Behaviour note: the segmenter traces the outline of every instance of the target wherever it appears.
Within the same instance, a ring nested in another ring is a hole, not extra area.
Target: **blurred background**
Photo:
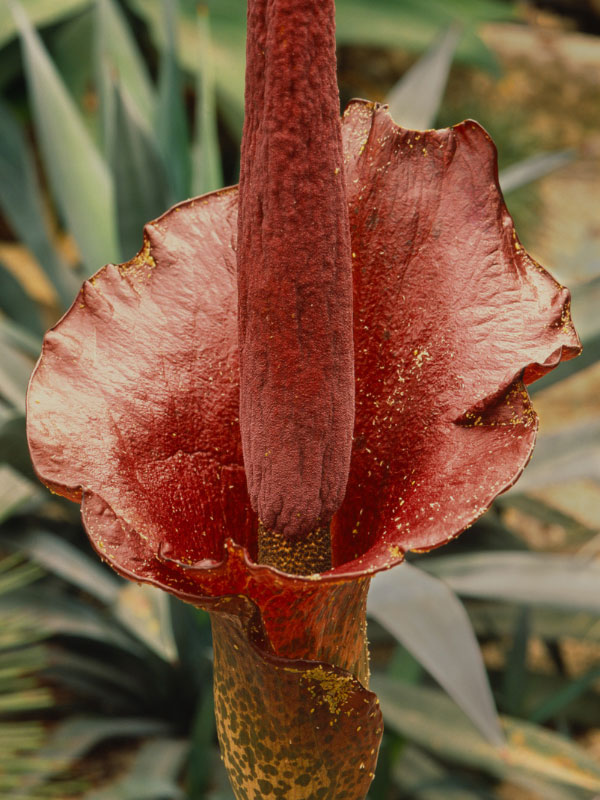
[[[0,798],[76,800],[233,800],[217,751],[212,705],[210,628],[205,614],[147,587],[124,583],[94,557],[80,525],[78,507],[46,492],[32,473],[25,441],[23,396],[45,332],[70,305],[82,281],[107,262],[128,260],[140,249],[142,225],[181,199],[237,181],[243,102],[245,0],[24,0],[0,5]],[[411,557],[408,564],[374,582],[370,603],[373,687],[380,697],[387,727],[370,799],[405,800],[582,800],[600,797],[600,122],[600,3],[596,0],[337,0],[339,84],[343,105],[354,95],[389,103],[396,123],[417,128],[452,125],[470,116],[484,125],[498,146],[501,186],[525,248],[573,292],[573,317],[586,351],[532,387],[541,425],[537,450],[521,481],[460,539],[436,553]]]

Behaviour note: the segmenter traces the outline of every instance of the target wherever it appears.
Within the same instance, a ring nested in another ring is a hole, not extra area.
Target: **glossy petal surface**
[[[523,251],[497,186],[496,149],[484,130],[473,121],[439,131],[415,132],[396,127],[383,107],[355,100],[346,111],[344,125],[349,212],[354,256],[356,407],[355,435],[350,477],[345,502],[336,516],[335,564],[347,564],[346,570],[377,569],[397,563],[404,549],[428,549],[445,543],[481,515],[495,497],[517,479],[529,459],[538,425],[524,385],[579,351],[579,343],[570,320],[568,292]]]
[[[103,268],[85,285],[71,309],[45,339],[43,353],[29,392],[29,440],[33,460],[43,482],[76,501],[84,493],[101,499],[131,535],[125,548],[121,542],[117,566],[135,571],[140,560],[155,558],[161,545],[180,561],[221,560],[225,536],[235,532],[236,541],[254,551],[250,537],[253,516],[248,506],[238,424],[238,373],[234,242],[237,222],[237,191],[229,190],[185,203],[145,227],[145,247],[131,263]],[[92,517],[97,504],[84,504],[84,518]]]

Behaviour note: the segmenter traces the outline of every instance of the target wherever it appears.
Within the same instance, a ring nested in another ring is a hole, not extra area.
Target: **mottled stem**
[[[211,614],[214,641],[215,711],[222,754],[237,800],[317,800],[364,800],[374,772],[382,727],[381,715],[375,696],[368,691],[368,662],[365,633],[368,579],[337,585],[322,586],[317,582],[307,582],[303,590],[284,592],[265,607],[261,618],[248,600],[239,596],[223,600]],[[279,624],[284,606],[287,613],[284,624]]]

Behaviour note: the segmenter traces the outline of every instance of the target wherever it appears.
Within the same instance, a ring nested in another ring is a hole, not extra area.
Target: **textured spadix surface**
[[[249,497],[267,531],[283,534],[282,547],[326,526],[343,501],[348,477],[354,419],[354,388],[352,318],[352,269],[336,74],[334,0],[253,0],[248,5],[245,117],[241,151],[237,261],[238,265],[240,373],[240,424]]]
[[[247,660],[272,681],[279,674],[292,697],[309,696],[298,687],[311,685],[323,703],[300,727],[298,747],[315,735],[324,755],[350,745],[351,721],[364,709],[359,725],[369,758],[341,764],[348,798],[364,797],[381,727],[373,696],[360,683],[365,682],[363,576],[400,562],[406,549],[428,549],[442,544],[473,522],[519,476],[532,451],[537,423],[524,386],[580,349],[569,315],[568,293],[523,251],[498,190],[495,147],[478,124],[467,122],[450,129],[420,133],[398,129],[383,108],[358,100],[350,105],[343,120],[344,164],[353,264],[356,417],[348,487],[343,505],[333,518],[333,569],[302,579],[255,564],[257,521],[248,500],[239,433],[236,270],[237,190],[232,188],[183,203],[146,227],[144,248],[131,263],[105,267],[86,283],[70,311],[48,334],[28,394],[28,432],[33,461],[42,480],[55,491],[83,503],[83,520],[97,552],[124,576],[154,584],[214,611],[218,660],[230,674],[231,691],[277,718],[288,712],[269,690],[262,700],[243,677],[233,643],[246,642]],[[328,768],[312,760],[302,774],[317,776],[289,797],[315,798]],[[322,723],[330,704],[318,686],[327,686],[349,714],[330,715],[325,735]],[[239,797],[253,797],[258,776],[239,773]],[[258,752],[259,730],[247,746]],[[257,762],[270,763],[271,747]]]

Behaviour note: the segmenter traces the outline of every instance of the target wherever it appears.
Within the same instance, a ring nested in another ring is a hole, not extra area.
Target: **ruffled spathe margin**
[[[237,190],[233,187],[182,203],[145,227],[143,250],[127,264],[106,266],[86,282],[71,309],[48,334],[28,392],[28,437],[34,466],[41,480],[52,490],[82,504],[83,521],[94,548],[120,575],[161,587],[184,600],[211,609],[220,674],[216,687],[221,738],[226,739],[230,773],[241,794],[286,788],[289,798],[313,798],[316,785],[340,780],[349,797],[364,797],[381,735],[381,719],[367,686],[368,673],[364,627],[368,576],[399,563],[407,550],[428,550],[449,541],[476,520],[518,478],[531,456],[538,423],[524,386],[581,349],[570,319],[568,292],[526,254],[518,240],[498,186],[495,147],[483,129],[470,121],[441,131],[410,132],[395,125],[384,107],[355,100],[344,114],[345,175],[352,242],[356,413],[350,474],[344,502],[332,521],[333,569],[316,576],[291,576],[257,564],[257,520],[248,501],[239,428],[236,271]],[[277,787],[268,777],[286,742],[260,743],[291,712],[299,732],[294,751],[305,755],[298,785],[277,771]],[[229,727],[232,697],[274,720],[242,742]],[[357,719],[368,757],[335,764],[335,776],[310,742],[320,741],[324,753],[352,745],[352,726]],[[244,674],[234,643],[271,688],[265,695]],[[288,710],[277,701],[278,681],[295,700]],[[246,770],[250,747],[262,777]],[[233,695],[221,688],[228,678]]]

